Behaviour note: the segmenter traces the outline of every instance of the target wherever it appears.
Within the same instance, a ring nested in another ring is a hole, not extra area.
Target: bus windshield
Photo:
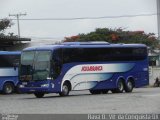
[[[21,71],[20,70],[21,73],[19,74],[24,75],[31,75],[33,70],[33,66],[34,56],[34,51],[25,51],[27,52],[23,52],[21,58],[21,69],[20,67]]]
[[[51,52],[49,51],[37,51],[36,53],[36,57],[34,63],[34,67],[33,80],[44,80],[48,78],[46,77],[49,77],[50,68],[50,64]]]
[[[49,51],[26,51],[22,53],[21,62],[21,76],[25,75],[31,79],[36,80],[43,80],[48,78],[46,77],[49,77],[50,68],[50,64],[51,52]],[[32,78],[30,77],[33,76]]]

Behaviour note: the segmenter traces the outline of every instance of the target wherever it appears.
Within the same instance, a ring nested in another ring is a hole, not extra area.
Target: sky
[[[9,17],[9,14],[26,13],[28,14],[25,16],[21,16],[20,19],[38,19],[71,18],[96,17],[111,16],[139,15],[142,14],[157,14],[156,0],[0,0],[0,19],[7,18],[15,19],[15,17]],[[31,40],[36,40],[40,39],[47,40],[51,39],[57,41],[61,40],[65,37],[72,36],[76,35],[80,33],[88,33],[93,31],[97,28],[111,28],[113,29],[122,27],[125,30],[132,30],[130,31],[142,30],[148,33],[154,33],[157,35],[158,32],[157,27],[157,15],[153,15],[151,16],[147,16],[127,17],[115,18],[93,19],[88,19],[66,20],[20,20],[20,32],[22,37],[29,37],[33,39]],[[6,33],[11,32],[18,34],[17,25],[17,20],[11,20],[14,24],[12,27],[6,30]]]

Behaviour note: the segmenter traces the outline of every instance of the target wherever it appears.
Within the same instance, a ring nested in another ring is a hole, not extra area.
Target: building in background
[[[11,36],[0,36],[0,50],[3,51],[1,50],[6,51],[10,51],[15,50],[13,51],[22,50],[26,45],[27,47],[28,42],[32,41],[31,40],[30,38],[22,38]]]

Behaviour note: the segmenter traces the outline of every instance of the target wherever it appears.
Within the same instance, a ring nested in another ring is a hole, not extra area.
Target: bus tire
[[[112,93],[123,93],[124,89],[124,84],[122,79],[120,79],[117,84],[117,88],[110,91],[112,91]]]
[[[14,92],[15,88],[14,84],[9,82],[8,82],[4,84],[3,89],[3,93],[6,94],[12,94]]]
[[[124,84],[122,80],[120,79],[117,84],[117,89],[116,89],[118,93],[123,93],[124,89]]]
[[[37,97],[35,98],[42,98],[44,95],[44,93],[35,93],[33,94]]]
[[[62,87],[62,92],[59,93],[60,96],[68,96],[69,94],[70,88],[68,84],[66,83],[64,83]]]
[[[125,86],[125,92],[128,92],[126,93],[132,92],[132,91],[134,87],[134,85],[132,81],[130,80],[128,80]]]

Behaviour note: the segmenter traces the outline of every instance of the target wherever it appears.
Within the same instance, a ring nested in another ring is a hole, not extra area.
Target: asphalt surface
[[[112,113],[116,114],[121,113],[139,113],[137,114],[144,113],[160,113],[160,87],[158,88],[142,88],[134,89],[132,93],[110,93],[106,94],[92,95],[87,91],[75,91],[70,93],[70,96],[65,97],[61,97],[60,98],[58,94],[48,94],[43,97],[45,98],[35,98],[35,96],[31,94],[20,94],[4,95],[0,95],[0,113],[15,114],[80,114],[101,113],[105,113],[103,114]]]

